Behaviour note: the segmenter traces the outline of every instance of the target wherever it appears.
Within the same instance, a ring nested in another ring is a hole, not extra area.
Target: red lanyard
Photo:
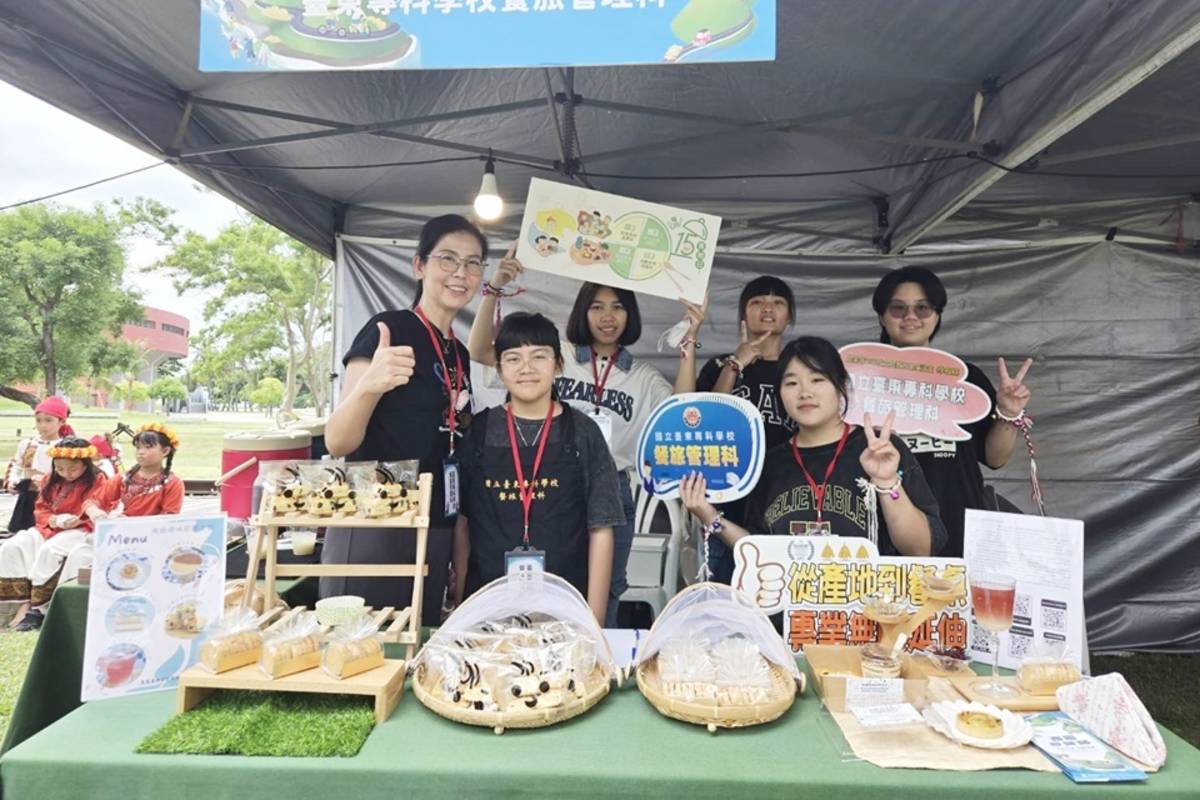
[[[611,371],[620,351],[619,347],[609,359],[602,377],[598,370],[596,356],[594,349],[591,352],[591,361],[594,380],[594,404],[598,411],[601,404],[601,399]]]
[[[449,401],[448,423],[449,433],[449,453],[453,455],[455,448],[455,433],[458,401],[463,388],[463,368],[461,356],[456,346],[456,341],[452,328],[449,335],[449,339],[455,355],[456,363],[456,372],[454,384],[452,385],[442,345],[431,324],[422,309],[418,306],[414,311],[426,329],[443,370],[443,377]]]
[[[536,491],[537,478],[546,445],[548,440],[554,412],[554,404],[552,400],[540,434],[530,479],[527,485],[525,480],[518,447],[514,417],[510,406],[506,406],[507,422],[511,451],[524,513],[523,545],[529,547],[529,528],[531,507]]]
[[[816,507],[817,522],[822,522],[823,501],[828,484],[836,466],[838,460],[846,444],[851,427],[843,422],[843,431],[835,451],[825,473],[823,483],[818,487],[814,479],[807,470],[803,462],[802,457],[793,437],[791,441],[792,452],[797,463],[800,467],[809,487],[812,491],[815,499]]]

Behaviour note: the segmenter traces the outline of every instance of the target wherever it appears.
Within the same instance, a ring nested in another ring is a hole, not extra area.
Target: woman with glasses
[[[695,384],[695,357],[697,332],[704,319],[705,308],[683,302],[689,329],[680,345],[680,367],[673,387],[650,363],[635,358],[630,349],[642,335],[642,320],[636,296],[632,291],[586,282],[580,287],[566,323],[566,340],[559,347],[566,355],[560,376],[554,380],[558,397],[588,415],[601,430],[620,473],[620,489],[626,519],[614,529],[614,556],[606,627],[616,627],[619,599],[628,586],[626,571],[632,546],[634,507],[630,478],[640,434],[648,417],[659,404],[674,392],[693,392]],[[522,265],[510,252],[489,279],[488,289],[472,326],[469,347],[473,359],[487,366],[496,366],[492,343],[496,296],[523,273]]]
[[[457,476],[457,453],[471,420],[469,354],[451,328],[455,316],[477,294],[486,263],[487,239],[475,225],[459,215],[445,215],[429,220],[422,229],[412,267],[419,284],[412,309],[381,311],[364,324],[343,358],[345,373],[339,400],[326,424],[325,437],[330,454],[352,461],[377,460],[381,461],[420,460],[420,471],[433,474],[433,495],[427,553],[428,571],[423,594],[423,624],[439,624],[450,557],[452,529],[460,500],[457,489],[446,492],[446,476]],[[330,528],[321,559],[326,563],[411,563],[415,556],[415,538],[380,529]],[[411,578],[335,578],[320,578],[320,595],[354,594],[365,597],[368,607],[407,606],[411,600]]]
[[[584,595],[599,624],[605,624],[613,559],[613,527],[623,523],[625,516],[619,492],[616,467],[598,425],[587,414],[557,400],[553,386],[564,363],[556,326],[541,314],[515,313],[507,315],[496,334],[492,355],[508,394],[505,405],[487,409],[475,418],[463,452],[464,507],[455,531],[453,563],[456,580],[453,593],[456,602],[511,570],[513,559],[540,562],[541,568],[567,580]]]
[[[927,481],[937,500],[950,539],[942,556],[961,557],[963,550],[964,517],[966,508],[995,509],[985,492],[980,462],[995,470],[1003,467],[1012,455],[1018,436],[1016,423],[1024,419],[1024,410],[1030,399],[1030,390],[1023,382],[1033,360],[1028,359],[1014,376],[1009,374],[1004,358],[998,360],[999,389],[995,387],[980,368],[969,362],[966,380],[982,389],[992,402],[989,414],[977,422],[963,426],[970,434],[970,439],[956,442],[918,434],[903,437],[923,469]],[[886,274],[873,292],[872,304],[881,326],[880,342],[900,347],[929,347],[940,326],[947,301],[946,289],[935,274],[921,267],[904,267]]]

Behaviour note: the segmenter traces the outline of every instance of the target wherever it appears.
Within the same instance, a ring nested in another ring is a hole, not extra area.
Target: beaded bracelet
[[[1010,417],[1001,412],[997,406],[994,410],[993,418],[1007,422],[1018,428],[1024,428],[1026,423],[1027,418],[1024,408],[1017,415]]]
[[[895,483],[890,487],[880,487],[872,482],[871,486],[878,494],[888,494],[892,500],[899,500],[900,496],[899,488],[902,486],[903,474],[898,472]]]
[[[501,301],[504,298],[515,297],[525,292],[525,287],[515,287],[511,290],[507,291],[502,288],[493,287],[489,282],[484,282],[481,288],[481,296],[493,296],[497,298],[495,312],[495,326],[500,326],[502,318]]]

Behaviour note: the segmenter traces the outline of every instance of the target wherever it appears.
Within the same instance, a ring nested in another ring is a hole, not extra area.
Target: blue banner
[[[710,61],[758,61],[775,59],[776,0],[202,0],[199,68],[204,71],[436,69],[696,63]]]
[[[677,497],[680,480],[694,471],[703,474],[706,480],[709,499],[715,503],[724,503],[749,495],[761,474],[765,452],[764,426],[758,409],[746,400],[728,395],[712,393],[694,393],[672,396],[659,405],[651,415],[639,439],[638,477],[648,492],[668,498]]]

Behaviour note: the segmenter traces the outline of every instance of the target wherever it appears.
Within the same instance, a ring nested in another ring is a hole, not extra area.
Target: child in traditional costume
[[[44,611],[58,582],[67,556],[90,538],[94,523],[85,512],[85,507],[95,502],[95,496],[104,485],[92,461],[96,454],[88,440],[68,436],[47,451],[52,461],[52,471],[43,479],[35,505],[35,525],[20,531],[0,545],[0,626],[28,606],[28,611],[17,626],[18,631],[39,629],[44,618]]]
[[[4,489],[18,495],[7,530],[15,532],[34,526],[34,508],[40,483],[51,470],[51,460],[48,454],[50,447],[62,437],[72,435],[73,431],[66,421],[69,414],[69,406],[63,398],[51,395],[35,407],[35,431],[33,435],[24,439],[18,444],[14,458],[8,464],[4,480]]]

